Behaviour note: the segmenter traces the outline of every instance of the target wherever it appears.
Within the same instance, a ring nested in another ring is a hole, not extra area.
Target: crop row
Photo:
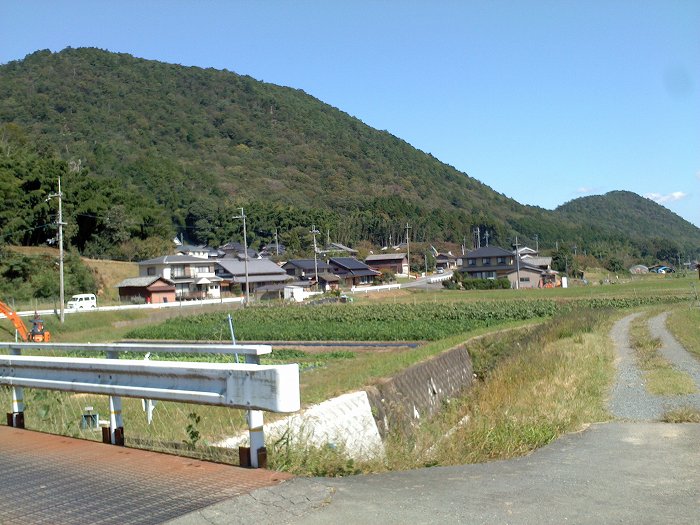
[[[628,308],[683,299],[672,296],[659,296],[621,299],[585,299],[560,303],[550,300],[489,301],[465,303],[375,304],[352,305],[346,304],[315,306],[294,305],[280,306],[258,306],[236,311],[233,316],[236,336],[239,340],[271,341],[278,340],[355,340],[360,341],[435,340],[482,327],[507,322],[549,317],[572,308]],[[205,314],[191,317],[170,319],[159,325],[140,328],[130,332],[126,337],[142,339],[225,340],[230,336],[225,317],[220,314]]]

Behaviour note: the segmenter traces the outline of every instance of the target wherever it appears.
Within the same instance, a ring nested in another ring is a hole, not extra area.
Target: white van
[[[69,309],[83,309],[96,308],[96,296],[93,294],[78,294],[72,296],[70,300],[67,303],[66,307]]]

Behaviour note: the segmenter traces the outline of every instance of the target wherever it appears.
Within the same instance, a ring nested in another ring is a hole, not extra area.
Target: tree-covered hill
[[[554,212],[568,222],[583,224],[590,222],[592,218],[605,225],[605,229],[611,235],[620,238],[637,238],[636,243],[641,250],[640,256],[647,258],[651,256],[661,260],[672,261],[676,260],[678,246],[685,246],[684,257],[697,253],[700,248],[698,240],[699,229],[681,217],[653,201],[628,191],[613,191],[603,195],[596,195],[578,198],[558,207]]]
[[[0,214],[0,240],[26,244],[43,242],[41,232],[16,233],[45,222],[51,209],[42,200],[55,189],[55,175],[62,171],[70,242],[88,256],[131,257],[134,242],[142,254],[159,245],[156,241],[182,232],[190,241],[214,244],[237,237],[242,229],[235,217],[239,206],[246,207],[253,244],[270,240],[277,229],[283,242],[293,249],[306,248],[309,227],[313,224],[336,240],[350,245],[364,239],[380,244],[401,239],[409,222],[412,241],[471,243],[471,232],[478,225],[494,244],[508,245],[516,235],[528,243],[537,236],[542,247],[554,246],[555,242],[601,243],[634,251],[655,232],[639,226],[621,230],[592,215],[582,218],[522,205],[386,132],[376,130],[299,90],[269,84],[231,72],[167,64],[99,50],[69,48],[57,53],[42,50],[0,67],[0,150],[3,179],[0,188],[6,207]],[[679,247],[700,246],[700,230],[688,233],[666,231],[662,236]]]

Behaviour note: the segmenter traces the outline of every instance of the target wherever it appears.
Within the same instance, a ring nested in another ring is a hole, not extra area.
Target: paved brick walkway
[[[288,474],[259,469],[246,469],[152,452],[0,426],[0,524],[14,525],[33,524],[158,524],[256,489],[272,486],[292,477]]]

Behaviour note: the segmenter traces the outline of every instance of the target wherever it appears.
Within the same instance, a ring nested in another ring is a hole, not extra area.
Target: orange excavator
[[[32,321],[32,328],[30,332],[15,311],[11,309],[8,305],[0,301],[0,313],[4,314],[14,325],[22,341],[27,342],[49,342],[51,337],[50,332],[45,330],[43,321],[36,312],[33,320]]]

